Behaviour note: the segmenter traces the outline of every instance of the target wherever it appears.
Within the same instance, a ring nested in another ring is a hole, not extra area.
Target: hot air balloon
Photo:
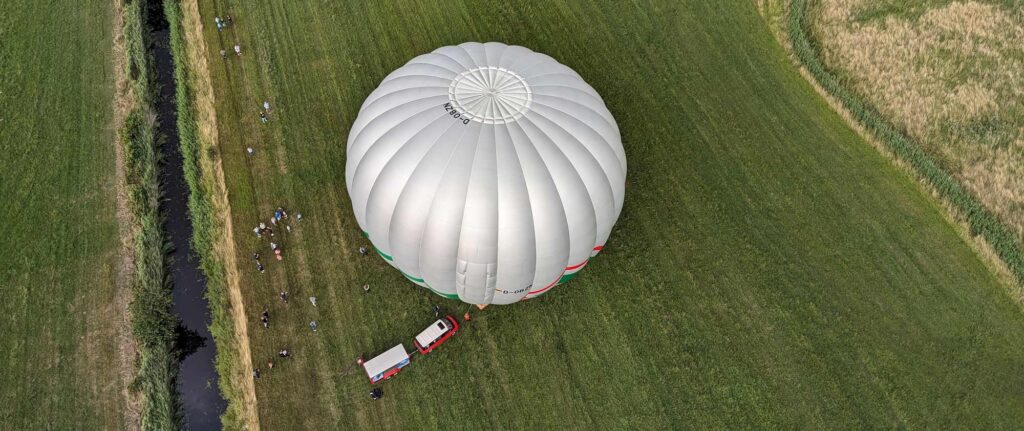
[[[350,131],[347,146],[346,181],[356,220],[379,254],[408,279],[443,296],[473,304],[507,304],[538,296],[573,277],[602,249],[623,207],[626,160],[617,124],[598,93],[573,70],[548,56],[523,47],[491,42],[447,46],[415,58],[388,75],[366,99]]]

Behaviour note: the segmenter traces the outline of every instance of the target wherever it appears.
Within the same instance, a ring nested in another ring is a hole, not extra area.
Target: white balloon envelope
[[[466,43],[439,49],[417,57],[387,76],[365,101],[351,129],[347,145],[346,183],[358,224],[381,256],[410,280],[441,295],[473,304],[507,304],[537,296],[572,277],[603,247],[621,211],[624,197],[626,161],[617,124],[599,95],[576,72],[548,56],[523,47],[494,43]]]

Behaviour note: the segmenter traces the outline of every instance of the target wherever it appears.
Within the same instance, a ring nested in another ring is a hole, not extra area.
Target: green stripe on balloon
[[[399,269],[398,272],[410,279],[410,281],[425,288],[439,296],[449,299],[459,299],[459,294],[446,294],[435,291],[433,287],[432,289],[427,283],[423,281],[423,278],[418,278],[407,273]]]
[[[384,253],[379,249],[375,246],[374,245],[374,250],[381,256],[388,261],[393,261],[392,257]]]
[[[413,277],[407,274],[402,271],[400,271],[405,277],[417,283],[421,283],[426,284],[423,279]]]

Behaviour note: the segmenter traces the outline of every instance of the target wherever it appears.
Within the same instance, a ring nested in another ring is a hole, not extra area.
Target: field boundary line
[[[943,209],[943,216],[1005,286],[1010,297],[1019,308],[1024,309],[1024,252],[1006,227],[965,189],[954,177],[943,169],[914,141],[889,123],[868,104],[843,87],[836,76],[824,66],[819,57],[815,42],[808,32],[805,14],[810,0],[754,0],[754,4],[802,77],[853,130],[894,164],[911,175],[924,192],[932,196]]]
[[[211,155],[209,150],[219,148],[214,94],[207,64],[208,54],[203,36],[204,27],[196,0],[181,0],[181,29],[183,33],[185,57],[183,63],[187,64],[191,99],[186,101],[195,109],[194,120],[199,147],[198,163],[203,179],[209,182],[210,189],[207,197],[212,205],[215,222],[220,229],[214,229],[211,245],[213,257],[221,261],[229,308],[229,316],[214,315],[214,319],[230,317],[234,341],[229,344],[219,344],[217,365],[221,365],[234,355],[227,355],[226,349],[234,349],[242,368],[230,369],[230,375],[221,374],[222,392],[229,404],[227,415],[231,416],[232,411],[241,423],[231,423],[229,418],[224,424],[225,429],[239,425],[250,430],[260,429],[254,383],[247,373],[253,368],[244,302],[242,297],[235,250],[230,206],[221,158]],[[225,383],[232,385],[232,389],[224,390]],[[211,326],[227,323],[214,321]]]
[[[135,366],[135,358],[139,355],[138,344],[132,332],[129,304],[132,299],[132,281],[136,275],[134,269],[136,262],[133,244],[138,236],[139,226],[129,206],[130,199],[125,164],[125,156],[119,133],[129,112],[136,103],[126,72],[127,64],[127,55],[125,46],[123,0],[111,0],[114,15],[112,33],[112,62],[115,86],[112,127],[115,132],[112,142],[115,154],[115,185],[116,205],[115,216],[118,222],[119,242],[119,257],[115,280],[114,308],[116,315],[118,374],[123,384],[120,391],[125,404],[122,413],[122,427],[126,430],[137,430],[141,428],[142,397],[130,389],[130,385],[135,379],[138,371]]]

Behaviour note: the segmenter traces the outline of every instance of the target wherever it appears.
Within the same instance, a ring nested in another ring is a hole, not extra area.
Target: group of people
[[[270,249],[277,261],[283,260],[283,251],[281,246],[275,238],[274,227],[279,225],[283,225],[287,233],[292,232],[292,224],[290,223],[288,214],[282,207],[278,207],[269,219],[270,225],[264,222],[260,222],[253,230],[256,237],[261,239],[265,237],[269,239]],[[259,272],[263,273],[265,268],[261,261],[261,256],[258,250],[251,255]],[[301,213],[297,213],[295,218],[296,222],[301,221],[302,217]]]
[[[278,357],[282,359],[286,359],[291,357],[290,351],[286,348],[282,348],[278,353]],[[261,368],[257,367],[253,369],[253,375],[254,379],[259,379],[262,374]],[[274,368],[275,364],[273,360],[268,360],[267,364],[266,366],[268,370],[272,370]]]
[[[284,238],[275,235],[275,229],[283,226],[283,230],[287,233],[291,232],[293,228],[288,212],[282,207],[278,207],[268,222],[261,222],[252,229],[258,239],[267,239],[275,260],[282,261],[284,252],[279,241]],[[269,100],[264,100],[258,114],[261,123],[266,124],[270,119],[268,115],[272,113],[271,105]],[[233,19],[229,14],[223,19],[219,16],[215,16],[214,20],[219,32],[233,26]],[[253,252],[252,257],[257,270],[262,274],[266,270],[259,250]],[[260,315],[260,321],[265,330],[270,328],[270,309],[264,309]],[[283,348],[278,351],[278,358],[282,360],[291,357],[291,353],[287,348]],[[370,393],[371,399],[376,400],[382,397],[383,391],[379,388],[375,388]],[[281,291],[278,296],[286,306],[289,300],[289,295],[287,291]],[[317,320],[311,320],[308,325],[311,331],[315,333],[319,330]],[[254,379],[259,379],[263,373],[259,367],[255,367],[252,371]],[[241,56],[242,52],[240,44],[236,42],[233,46],[233,50],[236,56]],[[368,248],[360,246],[357,251],[365,257],[368,253]],[[317,307],[317,297],[312,295],[308,299],[312,306]],[[441,313],[440,306],[434,305],[433,310],[436,319]],[[266,364],[266,370],[274,369],[274,360],[268,360]],[[247,156],[254,156],[256,151],[251,147],[246,147]],[[220,49],[220,56],[226,60],[228,56],[228,50]],[[302,221],[302,214],[297,212],[293,220],[297,223]],[[364,293],[369,293],[371,286],[367,283],[362,286]],[[467,312],[466,320],[470,319]]]
[[[278,206],[267,222],[261,222],[252,230],[258,239],[267,239],[271,250],[274,254],[275,259],[279,261],[283,260],[282,246],[277,242],[285,238],[275,235],[275,228],[283,226],[286,233],[290,233],[293,229],[292,218],[283,206]],[[264,309],[260,315],[260,321],[265,330],[270,328],[270,313],[268,309]],[[260,251],[254,251],[252,256],[258,271],[264,274],[265,268],[261,260]],[[289,302],[289,292],[280,290],[278,297],[286,306]],[[278,352],[279,358],[288,358],[292,353],[285,347]],[[317,332],[318,324],[316,320],[312,320],[308,323],[312,332]],[[258,380],[263,373],[259,367],[253,369],[253,377]],[[313,306],[317,307],[317,297],[311,295],[308,300]],[[303,217],[301,213],[295,213],[294,220],[296,224],[301,221]],[[266,366],[268,370],[274,367],[274,360],[268,360]]]
[[[214,17],[215,24],[219,32],[223,31],[226,28],[233,25],[233,19],[230,15],[226,15],[223,19],[218,16]],[[236,56],[240,56],[242,52],[240,44],[235,43],[233,47],[234,52]],[[220,49],[220,54],[223,59],[227,59],[227,51],[224,49]]]

